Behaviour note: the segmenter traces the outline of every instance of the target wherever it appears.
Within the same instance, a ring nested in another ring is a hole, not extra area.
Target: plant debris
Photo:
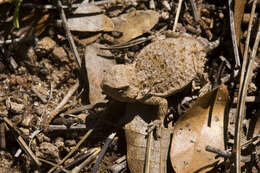
[[[259,81],[259,42],[260,38],[259,15],[259,0],[236,0],[220,1],[198,0],[151,0],[147,1],[131,0],[98,0],[94,1],[82,0],[65,1],[61,0],[54,1],[12,0],[0,0],[0,148],[0,172],[10,172],[21,173],[25,172],[54,173],[62,172],[83,173],[103,173],[108,172],[119,173],[159,173],[209,171],[218,172],[255,173],[260,171],[260,160]]]

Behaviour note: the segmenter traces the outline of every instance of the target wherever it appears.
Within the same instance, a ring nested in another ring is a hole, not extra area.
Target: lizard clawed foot
[[[148,125],[147,133],[149,134],[151,131],[154,131],[154,135],[155,139],[161,138],[162,125],[162,121],[160,120],[156,120],[152,122]]]

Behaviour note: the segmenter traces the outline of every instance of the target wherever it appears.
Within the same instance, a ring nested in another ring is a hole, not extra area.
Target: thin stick
[[[177,24],[179,17],[180,13],[183,0],[179,0],[179,1],[176,14],[173,28],[173,32],[175,32],[177,25]]]
[[[64,166],[65,169],[70,169],[74,166],[79,164],[80,163],[92,154],[93,154],[93,150],[92,152],[93,148],[91,151],[91,149],[89,150],[85,153],[81,155],[76,158],[75,159],[75,160],[71,162]],[[59,170],[59,169],[54,172],[55,173],[59,173],[63,170]]]
[[[86,110],[90,110],[95,108],[98,107],[105,107],[106,103],[105,103],[99,102],[101,103],[91,104],[85,105],[78,107],[75,108],[67,111],[63,113],[61,113],[61,117],[63,115],[76,114]]]
[[[231,151],[225,150],[220,149],[212,146],[207,145],[205,149],[206,151],[214,153],[219,155],[225,158],[230,158],[232,155]]]
[[[48,130],[47,128],[47,132],[58,131],[65,130],[63,131],[68,130],[87,130],[87,128],[85,124],[76,124],[78,125],[73,125],[69,127],[68,127],[64,125],[49,125]]]
[[[5,149],[6,148],[6,144],[5,129],[5,123],[4,122],[0,122],[0,147],[1,149]]]
[[[78,166],[74,168],[73,169],[71,172],[72,173],[76,173],[80,172],[81,168],[82,169],[94,160],[100,151],[100,150],[98,147],[95,152],[83,162]]]
[[[67,37],[71,48],[74,55],[76,59],[77,64],[79,69],[81,69],[81,60],[75,44],[71,33],[68,26],[66,17],[63,7],[62,9],[62,4],[60,0],[57,0],[57,5],[61,20],[62,20],[64,31],[65,29],[66,35]]]
[[[228,2],[229,6],[229,10],[230,24],[231,35],[232,39],[232,43],[234,51],[235,60],[236,64],[236,68],[239,68],[241,65],[239,55],[238,49],[238,45],[236,39],[235,29],[234,20],[234,16],[231,5],[232,4],[232,0],[229,0]]]
[[[195,0],[190,0],[191,5],[192,9],[193,15],[195,22],[199,22],[199,19],[196,5],[194,1]]]
[[[44,159],[38,159],[41,161],[50,165],[54,167],[56,167],[67,173],[69,173],[71,172],[67,170],[61,166],[51,162]]]
[[[22,137],[18,132],[18,131],[14,126],[12,122],[6,117],[3,118],[3,119],[8,126],[12,131],[14,135],[16,138],[16,140],[25,153],[37,164],[35,165],[41,166],[41,162],[39,160],[35,155],[30,148],[26,143]]]
[[[96,173],[98,171],[99,165],[101,162],[105,154],[105,153],[115,137],[116,133],[111,133],[113,134],[110,134],[106,140],[106,141],[103,147],[102,148],[102,149],[99,155],[98,156],[97,160],[94,166],[92,173]]]
[[[42,125],[46,131],[48,127],[50,122],[54,119],[56,115],[58,115],[59,112],[63,109],[64,105],[68,102],[70,98],[78,88],[79,86],[79,82],[77,79],[77,81],[70,89],[66,95],[56,108],[49,114],[47,118],[43,119],[42,124]]]
[[[252,68],[252,62],[254,58],[256,50],[252,52],[250,59],[247,58],[248,50],[245,50],[244,59],[243,57],[243,62],[240,79],[240,84],[239,89],[238,100],[236,116],[235,131],[235,141],[234,146],[232,151],[235,155],[235,168],[237,173],[240,173],[241,171],[240,159],[241,155],[241,146],[242,122],[244,118],[245,106],[245,100],[247,93],[248,84],[251,78]],[[249,44],[249,41],[251,32],[252,24],[250,25],[249,23],[248,29],[248,33],[247,37],[246,44]],[[256,3],[256,0],[255,0],[251,11],[251,16],[254,16]],[[256,38],[254,46],[254,49],[256,49],[255,46],[259,44],[259,39],[257,42],[257,38]],[[253,17],[250,17],[250,23],[252,23]],[[258,38],[259,36],[259,27],[257,36]],[[246,45],[246,49],[248,49],[248,45]]]
[[[62,160],[57,164],[60,165],[62,164],[75,152],[81,145],[88,137],[93,131],[95,129],[90,129],[83,137],[78,143],[70,152],[70,153],[67,154],[63,159],[64,160]],[[48,173],[52,173],[56,168],[57,167],[55,167],[51,168],[48,172]]]
[[[254,59],[256,55],[257,49],[259,44],[260,36],[260,23],[258,26],[258,30],[257,35],[253,48],[253,50],[248,61],[247,69],[242,85],[240,85],[239,90],[237,110],[236,115],[235,134],[235,141],[233,149],[233,154],[234,152],[236,156],[235,159],[235,168],[237,173],[240,173],[241,171],[240,159],[241,153],[241,148],[242,126],[242,122],[244,118],[245,102],[245,98],[247,94],[247,91],[249,83],[251,79],[253,68],[252,69],[253,65]],[[243,78],[242,75],[241,78]]]
[[[148,136],[146,146],[145,161],[144,173],[149,173],[150,171],[150,161],[151,153],[152,139],[153,135],[152,135],[155,128],[155,126],[151,127],[148,127],[148,131],[147,134]]]
[[[20,6],[25,7],[31,8],[46,9],[57,9],[57,7],[51,4],[43,4],[45,5],[41,4],[27,3],[22,3],[22,5]],[[63,10],[64,9],[69,8],[77,8],[82,4],[72,4],[70,5],[62,5]]]
[[[44,103],[47,103],[47,101],[45,97],[38,91],[37,90],[36,88],[32,86],[31,89],[33,92],[34,93],[35,93],[38,98]]]

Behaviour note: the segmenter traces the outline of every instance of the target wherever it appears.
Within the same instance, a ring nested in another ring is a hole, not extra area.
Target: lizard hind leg
[[[152,97],[142,99],[140,100],[139,101],[145,104],[150,105],[158,106],[157,119],[153,121],[150,125],[155,126],[156,130],[155,138],[160,138],[161,136],[161,129],[164,123],[164,120],[167,113],[168,107],[168,102],[165,98],[154,96],[150,96]]]

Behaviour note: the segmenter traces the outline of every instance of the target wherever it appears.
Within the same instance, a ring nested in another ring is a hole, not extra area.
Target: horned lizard
[[[207,52],[215,48],[217,44],[209,43],[206,39],[200,38],[195,38],[188,34],[182,34],[175,38],[168,38],[161,40],[157,40],[151,43],[141,50],[139,54],[135,58],[132,64],[119,64],[114,66],[106,73],[102,82],[102,88],[105,93],[114,99],[123,102],[140,102],[145,104],[158,106],[158,119],[153,122],[158,126],[162,126],[168,107],[168,103],[165,97],[169,96],[180,90],[189,84],[193,79],[203,77],[204,75],[204,67]]]

